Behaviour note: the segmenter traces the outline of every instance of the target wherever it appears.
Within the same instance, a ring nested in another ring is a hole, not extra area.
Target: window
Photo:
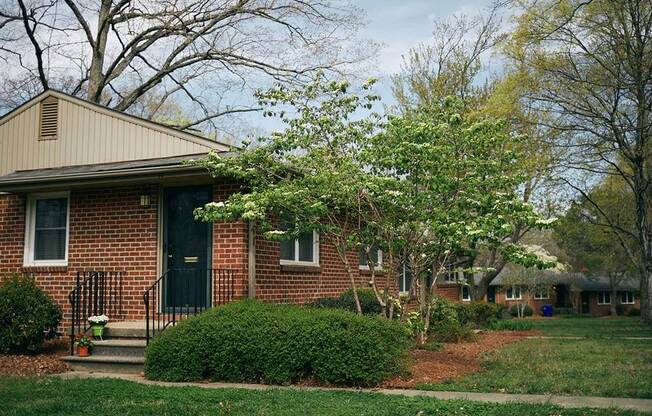
[[[549,299],[549,289],[545,288],[547,289],[540,289],[535,291],[534,294],[534,299],[537,300]]]
[[[68,251],[69,199],[68,193],[59,193],[55,194],[48,194],[32,195],[27,198],[25,249],[24,262],[26,266],[35,265],[67,265]]]
[[[620,303],[623,304],[634,304],[634,299],[633,292],[629,291],[624,291],[620,292]]]
[[[411,286],[411,272],[407,265],[403,264],[400,271],[398,280],[399,292],[402,293],[409,293]]]
[[[454,270],[452,266],[449,265],[447,268],[447,272],[444,274],[443,278],[443,282],[446,283],[453,283],[457,282],[457,271]]]
[[[471,300],[469,288],[468,286],[462,286],[462,300],[465,301],[469,301]]]
[[[280,264],[315,265],[313,266],[319,265],[319,235],[317,231],[301,234],[298,238],[291,240],[285,240],[280,242]]]
[[[611,303],[610,294],[609,292],[605,291],[600,291],[602,292],[598,292],[598,305],[608,305]]]
[[[506,300],[522,300],[521,289],[519,286],[511,286],[513,287],[508,287],[506,290]]]
[[[371,248],[369,252],[369,256],[370,256],[375,268],[380,270],[382,267],[382,251],[378,249]],[[369,269],[368,261],[366,252],[366,248],[361,248],[359,254],[359,269]]]

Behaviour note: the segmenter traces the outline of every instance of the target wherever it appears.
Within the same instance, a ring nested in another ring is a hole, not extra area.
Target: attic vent
[[[58,99],[54,97],[49,97],[41,101],[40,124],[40,131],[39,140],[49,140],[57,138],[58,126]]]

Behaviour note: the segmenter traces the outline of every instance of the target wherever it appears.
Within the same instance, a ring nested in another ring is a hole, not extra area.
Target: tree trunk
[[[610,303],[610,315],[613,316],[617,316],[617,292],[615,286],[612,285],[610,291],[610,298],[611,302]]]
[[[99,103],[104,86],[103,80],[104,76],[103,69],[109,30],[110,28],[109,20],[110,16],[111,0],[102,0],[98,16],[98,32],[92,50],[92,57],[88,75],[88,94],[87,99],[93,102]]]

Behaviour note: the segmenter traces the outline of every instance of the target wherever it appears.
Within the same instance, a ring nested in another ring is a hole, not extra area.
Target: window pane
[[[35,235],[34,258],[36,260],[65,260],[66,230],[64,229],[57,230],[36,230]]]
[[[36,216],[35,227],[36,229],[45,228],[55,228],[66,227],[67,209],[67,198],[60,198],[58,199],[42,199],[36,201]]]
[[[467,286],[463,286],[462,289],[462,295],[464,300],[470,300],[470,296],[469,289]]]
[[[295,260],[295,240],[293,239],[291,240],[284,240],[280,242],[280,258],[283,260]]]
[[[312,262],[313,260],[314,245],[313,238],[313,233],[311,232],[300,235],[298,239],[299,243],[299,261],[307,261]]]
[[[512,288],[510,287],[508,287],[506,291],[506,298],[512,298],[513,296],[512,292]]]
[[[366,249],[364,248],[360,248],[359,255],[359,264],[362,266],[366,266],[368,265]],[[378,249],[372,248],[369,253],[369,257],[370,257],[375,267],[379,265],[378,259],[379,259],[378,253]]]
[[[362,266],[366,266],[367,264],[367,260],[366,253],[364,248],[360,248],[359,253],[359,265]]]

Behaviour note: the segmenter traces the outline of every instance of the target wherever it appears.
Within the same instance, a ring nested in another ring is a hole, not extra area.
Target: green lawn
[[[534,329],[541,330],[543,335],[552,336],[579,336],[595,338],[639,337],[652,337],[652,327],[643,325],[637,317],[607,317],[603,318],[568,318],[536,319],[530,320],[534,325]]]
[[[284,390],[254,391],[230,389],[205,389],[193,387],[169,387],[147,386],[120,380],[96,379],[61,380],[54,378],[41,379],[0,379],[0,414],[5,415],[167,415],[340,415],[476,415],[480,416],[495,415],[507,416],[512,415],[636,415],[641,413],[613,410],[566,409],[547,405],[507,404],[490,404],[465,401],[444,401],[427,398],[411,398],[370,393],[300,391]]]
[[[558,336],[586,336],[588,339],[531,339],[508,345],[484,356],[483,371],[439,384],[425,384],[418,387],[430,390],[444,390],[546,394],[550,393],[571,395],[652,398],[652,340],[624,340],[618,336],[647,336],[651,331],[644,327],[634,318],[601,319],[570,318],[549,320],[532,320],[545,335]]]

